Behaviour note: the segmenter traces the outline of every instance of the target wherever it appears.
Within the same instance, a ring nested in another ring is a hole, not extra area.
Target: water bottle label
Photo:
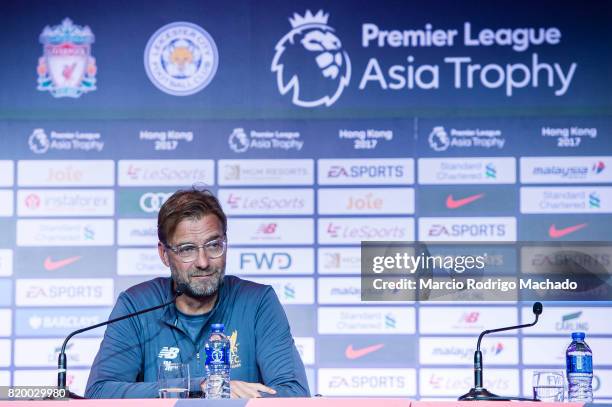
[[[566,360],[568,373],[593,373],[592,364],[592,356],[567,356]]]

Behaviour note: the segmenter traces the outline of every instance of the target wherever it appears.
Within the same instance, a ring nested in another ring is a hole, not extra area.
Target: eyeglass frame
[[[200,249],[204,249],[205,252],[208,259],[216,259],[222,257],[225,253],[227,249],[227,236],[223,236],[218,238],[211,240],[201,245],[198,245],[194,243],[184,243],[176,246],[172,246],[165,243],[163,243],[163,246],[171,251],[184,263],[190,263],[196,260],[199,255]],[[197,247],[198,251],[195,257],[190,260],[186,260],[178,254],[179,247],[189,245]],[[214,242],[221,242],[223,248],[221,252],[218,256],[210,256],[205,248],[209,245]]]

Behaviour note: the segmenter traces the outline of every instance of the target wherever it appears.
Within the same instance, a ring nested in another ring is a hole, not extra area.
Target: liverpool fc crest
[[[43,55],[39,59],[37,70],[38,76],[38,91],[48,91],[55,97],[66,97],[79,98],[81,94],[96,90],[96,76],[97,68],[95,62],[95,58],[91,56],[91,45],[94,41],[94,36],[88,26],[83,27],[73,24],[70,18],[65,18],[61,24],[53,27],[46,26],[38,39],[43,45]]]

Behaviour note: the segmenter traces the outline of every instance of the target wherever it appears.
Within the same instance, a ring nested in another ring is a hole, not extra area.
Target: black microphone
[[[129,318],[165,307],[171,304],[186,291],[187,284],[181,282],[176,289],[175,294],[171,300],[162,304],[118,317],[90,326],[75,330],[66,337],[62,345],[58,358],[58,388],[65,389],[66,387],[67,360],[65,350],[68,342],[73,336],[96,328],[110,324]],[[84,398],[68,391],[68,397],[71,398]]]
[[[477,346],[474,356],[474,374],[475,384],[473,388],[467,393],[458,398],[459,401],[495,400],[504,401],[514,400],[531,401],[539,401],[537,400],[516,397],[508,397],[495,395],[483,387],[483,369],[482,354],[480,348],[482,338],[487,334],[504,331],[530,327],[535,325],[538,321],[539,316],[542,312],[543,308],[542,303],[538,302],[534,302],[532,310],[535,315],[535,319],[533,323],[519,325],[488,330],[483,331],[478,337]]]

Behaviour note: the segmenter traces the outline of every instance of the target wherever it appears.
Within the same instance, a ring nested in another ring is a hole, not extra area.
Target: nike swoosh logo
[[[452,209],[456,209],[466,205],[477,200],[485,196],[484,192],[483,193],[477,194],[464,198],[455,200],[452,195],[452,194],[447,196],[446,203],[447,208]]]
[[[555,238],[560,238],[579,230],[587,226],[587,223],[581,223],[583,224],[579,224],[559,229],[557,229],[555,224],[551,225],[548,232],[550,237],[554,239]]]
[[[75,262],[81,259],[81,256],[75,256],[60,260],[54,261],[54,259],[53,261],[49,255],[44,261],[44,268],[48,271],[53,271],[62,268]]]
[[[384,347],[384,344],[377,344],[375,345],[369,346],[359,349],[354,349],[352,345],[348,345],[345,351],[345,355],[347,358],[352,360],[360,358],[368,354],[376,351]]]

